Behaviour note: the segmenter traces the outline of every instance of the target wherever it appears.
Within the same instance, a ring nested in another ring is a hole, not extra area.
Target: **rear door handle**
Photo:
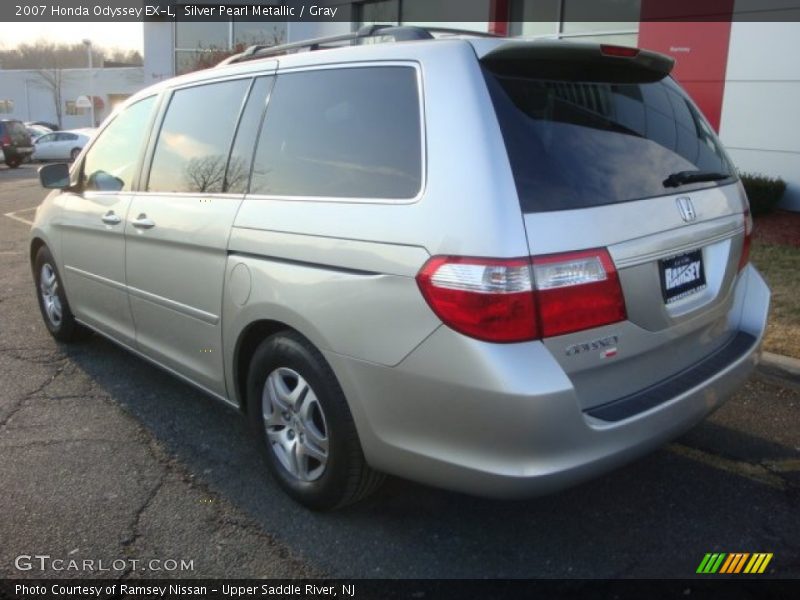
[[[121,223],[121,218],[114,213],[114,211],[109,211],[100,218],[106,224],[111,225],[115,225]]]
[[[133,226],[139,229],[149,229],[155,227],[155,222],[148,218],[146,214],[142,213],[132,222]]]

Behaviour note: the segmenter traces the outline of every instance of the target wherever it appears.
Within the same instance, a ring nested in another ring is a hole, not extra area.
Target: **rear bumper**
[[[702,369],[676,383],[673,376],[659,394],[625,412],[582,411],[572,383],[542,343],[503,345],[478,342],[441,326],[394,369],[333,354],[327,355],[350,401],[367,460],[379,470],[440,487],[482,495],[507,498],[531,496],[555,491],[598,475],[646,453],[687,430],[719,406],[742,385],[758,362],[769,306],[770,291],[757,271],[750,265],[740,275],[728,320],[737,346],[726,354],[722,351]]]
[[[24,159],[32,155],[34,151],[34,147],[24,147],[11,146],[3,148],[4,156],[6,160],[15,158]]]

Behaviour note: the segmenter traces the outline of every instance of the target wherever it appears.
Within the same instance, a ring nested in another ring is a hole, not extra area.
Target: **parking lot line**
[[[4,213],[4,216],[9,218],[23,223],[29,225],[33,225],[33,221],[28,220],[17,215],[19,214],[32,211],[38,209],[38,205],[33,207],[22,209],[8,213]]]

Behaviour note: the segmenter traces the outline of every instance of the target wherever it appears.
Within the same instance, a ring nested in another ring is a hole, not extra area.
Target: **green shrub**
[[[779,178],[773,178],[763,175],[742,173],[740,176],[749,200],[752,216],[766,215],[773,210],[781,199],[786,189],[786,185],[785,181]]]

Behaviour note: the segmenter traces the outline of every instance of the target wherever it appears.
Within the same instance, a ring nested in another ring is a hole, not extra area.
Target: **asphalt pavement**
[[[309,576],[410,578],[561,577],[692,577],[706,552],[773,552],[766,576],[800,578],[800,387],[775,376],[755,376],[734,398],[702,424],[672,444],[624,468],[562,493],[524,501],[506,502],[469,497],[390,478],[380,491],[360,504],[333,513],[315,514],[293,504],[270,479],[238,413],[97,336],[68,348],[51,340],[40,320],[28,263],[27,235],[34,208],[46,194],[35,181],[35,167],[27,164],[14,172],[0,165],[0,474],[3,508],[0,522],[0,573],[1,577],[86,576],[93,573],[18,568],[19,556],[48,554],[53,558],[118,561],[119,570],[94,575],[121,577],[302,577]],[[172,568],[170,561],[192,561],[192,569]]]

